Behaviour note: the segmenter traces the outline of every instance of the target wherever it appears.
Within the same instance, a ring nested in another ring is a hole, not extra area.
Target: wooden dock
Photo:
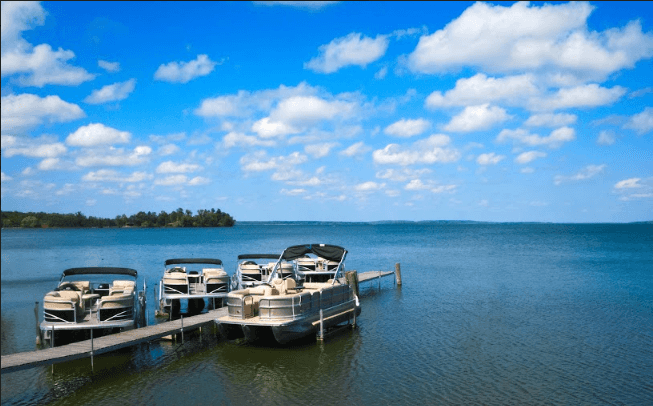
[[[379,279],[383,277],[392,276],[390,275],[395,275],[395,271],[370,271],[366,272],[358,273],[358,282],[361,283]]]
[[[142,343],[153,341],[171,335],[191,331],[206,325],[213,325],[215,319],[227,315],[227,308],[220,308],[203,314],[136,329],[89,340],[74,343],[57,347],[34,351],[3,355],[1,359],[1,374],[13,372],[34,367],[69,361],[82,358],[86,358]]]

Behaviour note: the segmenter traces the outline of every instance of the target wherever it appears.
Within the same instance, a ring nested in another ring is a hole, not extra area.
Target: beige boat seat
[[[226,278],[228,279],[228,275],[223,269],[219,268],[203,268],[202,272],[205,282],[213,281],[217,282],[222,281]]]
[[[109,292],[109,296],[119,295],[117,294],[131,295],[135,289],[135,281],[123,280],[116,280],[111,287]]]
[[[130,293],[122,293],[116,292],[109,296],[105,296],[100,299],[99,303],[99,307],[103,309],[108,308],[130,307],[133,306],[133,295]]]
[[[86,293],[90,290],[90,282],[88,281],[75,281],[71,282],[65,282],[60,285],[60,286],[66,283],[72,284],[78,288],[82,295]]]
[[[316,270],[316,260],[312,258],[299,258],[296,260],[298,265],[301,268],[299,269],[304,268],[303,270],[307,270],[314,271]]]
[[[46,294],[44,298],[44,308],[49,309],[55,309],[59,310],[68,309],[74,309],[79,310],[83,304],[81,300],[81,295],[76,291],[68,291],[65,290],[61,291],[52,291]]]
[[[261,280],[261,270],[258,264],[254,263],[243,263],[238,266],[242,275],[255,280]],[[250,262],[252,261],[247,261]]]
[[[280,294],[294,293],[293,288],[297,287],[294,279],[290,278],[285,279],[281,279],[277,278],[272,281],[272,287],[276,289]]]

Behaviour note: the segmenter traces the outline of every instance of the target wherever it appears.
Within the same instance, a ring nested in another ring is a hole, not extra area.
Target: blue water
[[[55,285],[64,268],[84,266],[115,266],[135,268],[150,290],[159,281],[165,259],[176,257],[210,257],[222,259],[228,272],[235,270],[237,255],[247,253],[280,253],[285,247],[301,243],[325,242],[348,248],[347,270],[393,270],[396,262],[401,264],[403,286],[397,290],[390,279],[364,286],[361,293],[362,312],[357,330],[340,333],[323,343],[303,342],[287,347],[248,345],[242,342],[226,342],[208,331],[183,343],[158,342],[95,358],[95,372],[86,360],[39,368],[2,375],[2,404],[195,404],[200,403],[239,404],[393,404],[398,403],[506,405],[585,404],[649,405],[653,403],[653,224],[475,224],[453,223],[359,224],[326,223],[322,224],[241,224],[229,229],[161,229],[2,230],[2,354],[33,350],[35,333],[34,303]]]

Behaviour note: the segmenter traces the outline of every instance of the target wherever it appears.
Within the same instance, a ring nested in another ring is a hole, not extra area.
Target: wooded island
[[[2,227],[41,228],[93,228],[116,227],[232,227],[236,222],[230,215],[218,209],[198,210],[195,216],[190,210],[178,209],[169,213],[162,211],[158,213],[142,211],[130,216],[123,214],[112,219],[86,216],[80,212],[73,214],[64,214],[37,212],[30,212],[26,213],[13,211],[9,212],[1,211]]]

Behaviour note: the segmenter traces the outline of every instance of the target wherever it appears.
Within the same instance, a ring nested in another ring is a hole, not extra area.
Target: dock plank
[[[5,355],[1,356],[1,374],[13,372],[38,366],[70,361],[91,356],[91,347],[94,355],[97,355],[146,342],[153,341],[172,334],[180,333],[182,328],[182,319],[175,320],[93,339],[92,345],[91,340],[87,340],[57,347],[34,351]],[[183,319],[183,328],[184,332],[194,330],[204,325],[213,323],[216,318],[221,317],[227,314],[227,308],[221,308],[200,315],[189,317]]]
[[[368,271],[366,272],[359,272],[358,275],[358,280],[359,284],[365,282],[378,279],[383,277],[390,276],[395,274],[394,271]]]

